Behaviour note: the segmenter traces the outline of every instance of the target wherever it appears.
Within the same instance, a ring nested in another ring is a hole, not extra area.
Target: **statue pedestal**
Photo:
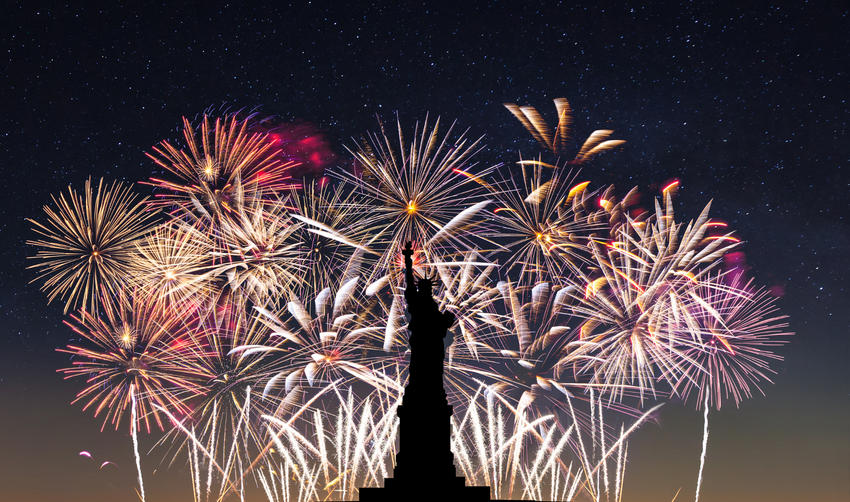
[[[456,474],[453,455],[450,449],[450,440],[452,407],[442,398],[442,404],[425,405],[421,400],[409,399],[408,389],[405,393],[405,404],[398,406],[400,446],[393,477],[385,479],[384,488],[370,487],[360,489],[360,500],[364,502],[377,501],[400,501],[416,499],[429,499],[440,502],[461,501],[490,501],[490,488],[486,486],[465,486],[465,478]]]

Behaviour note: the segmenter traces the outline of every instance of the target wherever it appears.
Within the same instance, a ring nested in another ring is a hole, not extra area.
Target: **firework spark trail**
[[[618,450],[617,468],[616,472],[615,487],[615,500],[618,501],[620,500],[620,492],[622,485],[622,481],[624,478],[624,473],[621,468],[624,464],[623,463],[623,445],[622,442]],[[623,434],[625,424],[621,424],[620,436],[624,435]]]
[[[553,134],[537,110],[532,106],[518,106],[512,102],[503,104],[526,128],[540,145],[555,155],[566,155],[568,144],[573,141],[572,128],[573,119],[571,108],[566,98],[558,98],[554,100],[558,115],[558,124]],[[602,151],[609,150],[625,143],[625,140],[612,140],[608,139],[614,130],[596,130],[586,140],[573,160],[569,161],[570,164],[583,164]]]
[[[706,392],[704,407],[704,434],[701,458],[697,484],[695,502],[698,502],[702,478],[702,474],[705,461],[708,437],[709,433],[708,423],[709,405],[710,392]]]
[[[293,466],[283,465],[280,488],[286,500],[286,479],[290,475],[306,488],[300,489],[298,497],[292,500],[305,501],[308,496],[321,498],[321,490],[328,497],[333,497],[331,489],[338,486],[345,500],[355,496],[357,486],[379,486],[380,475],[387,476],[373,465],[386,463],[389,447],[395,443],[398,419],[388,420],[388,414],[376,422],[369,404],[372,394],[380,401],[384,395],[377,391],[364,398],[358,414],[354,409],[355,403],[349,401],[349,395],[336,391],[342,407],[336,417],[336,437],[337,451],[344,453],[338,457],[337,476],[320,490],[314,484],[325,467],[308,459],[306,454],[321,456],[322,445],[313,443],[316,438],[331,439],[324,431],[326,421],[317,410],[314,414],[316,431],[309,440],[280,420],[265,416],[270,423],[284,428],[289,445],[281,441],[282,431],[276,433],[269,425],[269,431],[282,458]],[[495,455],[490,455],[486,447],[482,453],[474,444],[485,435],[484,426],[489,420],[474,420],[478,407],[470,406],[460,426],[454,421],[452,441],[467,478],[474,484],[481,484],[481,478],[502,458],[513,445],[521,445],[523,456],[534,455],[534,465],[521,465],[516,475],[523,481],[522,493],[541,499],[548,482],[554,494],[572,489],[573,493],[582,486],[582,481],[571,475],[572,469],[563,464],[561,456],[576,428],[574,424],[564,432],[558,431],[554,415],[543,416],[514,432]],[[269,502],[278,502],[281,498],[275,483],[266,478],[264,489]],[[468,448],[481,457],[472,459],[463,455]],[[493,419],[494,411],[504,406],[488,407],[488,418]],[[350,444],[346,459],[344,446],[348,437]],[[530,439],[536,441],[537,451],[526,442]],[[537,433],[537,427],[547,432]],[[322,459],[326,464],[330,459]],[[565,477],[561,474],[570,471]],[[510,477],[510,471],[504,474]],[[473,462],[480,466],[473,467]]]
[[[321,419],[321,415],[319,411],[315,409],[314,414],[314,426],[316,431],[317,441],[319,445],[320,455],[322,459],[322,466],[326,487],[330,482],[329,464],[326,460],[328,457],[327,451],[325,443],[324,428]]]
[[[272,482],[272,486],[270,489],[269,483],[266,479],[265,474],[261,472],[259,475],[259,479],[263,489],[267,497],[270,502],[280,502],[276,495],[275,487]]]
[[[197,446],[192,443],[191,448],[187,448],[189,459],[190,477],[193,481],[192,485],[193,491],[193,498],[194,502],[200,502],[200,478],[198,469],[197,450]],[[194,435],[194,428],[191,433]]]
[[[598,409],[600,429],[599,434],[599,445],[601,451],[605,451],[604,428],[604,424],[602,418],[602,401],[601,396],[598,402]],[[609,482],[607,462],[603,462],[603,472],[605,489],[606,493],[606,498],[609,494]],[[601,497],[601,491],[600,494]]]
[[[193,443],[191,446],[187,447],[188,463],[189,466],[191,483],[194,502],[200,502],[200,496],[198,482],[199,484],[199,477],[196,473],[197,471],[197,463],[195,459],[195,454],[197,449]]]
[[[299,483],[298,502],[334,498],[334,493],[341,493],[343,498],[349,500],[354,497],[358,486],[378,486],[381,475],[386,478],[385,464],[389,458],[389,448],[393,446],[397,437],[397,417],[386,414],[376,423],[373,402],[380,402],[378,409],[390,404],[382,401],[383,394],[375,390],[362,400],[359,414],[353,407],[357,403],[337,391],[340,407],[335,419],[328,414],[314,412],[314,433],[309,439],[284,422],[269,416],[264,416],[270,423],[266,425],[279,454],[283,459],[280,488],[285,502],[288,496],[288,480],[290,476]],[[325,441],[338,445],[337,467],[333,465],[331,459],[320,452],[327,451]],[[270,502],[277,502],[281,499],[274,483],[266,483],[268,487],[266,495]],[[333,479],[326,475],[324,487],[316,484],[325,469],[333,469],[336,475]],[[335,423],[336,438],[324,430]],[[346,459],[343,447],[347,436],[350,443]],[[272,425],[282,428],[277,433]],[[285,434],[288,444],[281,439]],[[394,410],[398,400],[389,409]]]
[[[494,417],[493,411],[494,401],[492,395],[488,394],[487,396],[487,411],[490,454],[491,457],[495,456],[495,450],[498,445],[497,440],[498,431],[496,425],[500,416]],[[493,462],[492,469],[493,489],[491,493],[495,495],[500,493],[501,487],[498,481],[500,474],[500,467],[498,462]],[[499,415],[501,412],[501,407],[499,410]]]
[[[341,379],[325,387],[308,401],[285,422],[277,418],[262,414],[261,418],[279,422],[278,425],[282,426],[278,433],[274,434],[271,441],[267,441],[266,445],[262,449],[253,460],[247,469],[242,469],[238,482],[240,486],[244,485],[244,479],[247,473],[253,471],[264,459],[271,449],[276,444],[273,438],[278,438],[289,430],[289,428],[301,415],[312,407],[313,403],[319,399],[333,387],[341,381]]]
[[[138,477],[140,488],[142,502],[145,502],[145,496],[140,460],[138,445],[137,428],[137,418],[136,401],[134,384],[130,384],[130,395],[132,403],[131,414],[131,433],[132,437],[136,464],[138,472]]]
[[[561,453],[566,446],[572,433],[575,428],[575,423],[568,428],[554,448],[549,451],[549,458],[546,464],[535,476],[537,480],[538,492],[542,494],[543,478],[546,472],[552,470],[550,481],[555,481],[551,483],[552,498],[556,497],[557,489],[560,479],[556,476],[559,466],[563,467],[561,460]],[[551,430],[555,430],[559,424],[553,423]],[[568,484],[569,474],[566,479]],[[541,494],[538,499],[543,498]]]
[[[626,438],[644,422],[654,412],[662,407],[666,403],[660,403],[647,411],[628,429],[624,435],[621,435],[615,443],[611,445],[609,449],[603,453],[602,460],[603,461],[609,457],[619,446],[625,442]],[[592,471],[594,472],[598,470],[601,464],[597,464]]]
[[[594,395],[594,389],[591,387],[589,391],[590,397],[591,433],[591,441],[593,449],[591,458],[596,458],[598,446],[598,443],[596,439],[596,435],[595,412],[594,404],[595,400]],[[599,492],[598,477],[597,475],[596,491],[597,495]],[[600,421],[600,431],[602,426],[601,419]]]
[[[585,472],[585,475],[589,483],[591,474],[588,470],[590,465],[590,463],[587,457],[587,451],[585,447],[583,441],[582,436],[579,432],[577,436],[579,443],[581,456],[579,460]],[[575,422],[576,416],[572,401],[567,394],[567,401],[569,406],[570,412]],[[595,432],[595,427],[591,429]]]
[[[217,402],[213,402],[212,430],[210,436],[208,449],[211,451],[215,451],[216,443],[215,445],[217,420],[218,416],[217,409]],[[210,463],[207,474],[206,493],[206,499],[208,502],[211,488],[213,470],[211,462]],[[234,438],[234,444],[236,439]]]
[[[464,442],[459,440],[459,436],[458,425],[453,416],[450,417],[451,429],[451,439],[450,448],[453,455],[465,478],[472,479],[474,475],[474,470],[469,453]]]
[[[348,426],[345,430],[344,439],[344,447],[342,451],[344,455],[344,460],[341,466],[342,472],[350,472],[351,468],[350,451],[351,453],[351,440],[353,433],[353,427]],[[353,394],[349,388],[347,405],[343,404],[340,410],[348,413],[349,417],[353,417]],[[348,493],[354,489],[354,486],[348,487],[349,478],[345,477],[342,486],[343,493]],[[336,446],[339,452],[339,445]]]
[[[237,454],[239,432],[243,422],[247,422],[247,416],[250,403],[251,390],[250,386],[246,386],[246,398],[240,414],[239,421],[233,429],[234,433],[232,440],[231,448],[224,471],[229,474],[231,465],[235,458],[241,466],[241,458]],[[223,483],[219,494],[219,499],[222,499],[226,494],[224,491],[225,483]],[[244,486],[240,479],[239,485],[240,489]],[[210,486],[208,481],[207,491],[209,495]],[[215,432],[213,431],[212,437],[215,437]],[[248,435],[246,430],[245,436]],[[246,442],[248,439],[246,436]]]
[[[167,416],[175,427],[185,434],[188,440],[191,441],[192,445],[195,450],[195,472],[200,472],[199,469],[197,449],[201,450],[206,458],[218,469],[220,474],[224,476],[224,472],[215,460],[215,455],[205,448],[202,443],[198,440],[193,426],[191,431],[186,428],[181,421],[178,421],[176,417],[165,408],[155,404],[154,407],[159,410]],[[200,476],[196,476],[194,480],[198,483],[197,488],[198,493],[200,493]]]

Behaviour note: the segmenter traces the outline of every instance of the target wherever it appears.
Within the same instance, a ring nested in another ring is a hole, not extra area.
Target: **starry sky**
[[[540,149],[501,103],[533,105],[554,123],[553,98],[567,97],[575,112],[577,138],[610,127],[627,145],[599,157],[582,172],[596,187],[613,182],[623,193],[635,185],[648,194],[670,179],[680,179],[678,215],[690,220],[712,199],[712,215],[729,223],[743,239],[748,272],[757,284],[785,292],[777,301],[796,335],[778,351],[786,360],[773,364],[775,385],[739,406],[713,411],[701,502],[847,501],[850,496],[850,375],[848,371],[850,227],[850,142],[847,134],[848,8],[843,2],[675,2],[652,4],[604,1],[590,2],[452,2],[281,2],[213,7],[209,4],[148,6],[117,1],[96,8],[35,1],[2,3],[0,170],[4,192],[0,212],[0,460],[0,499],[25,502],[46,500],[85,501],[136,500],[128,430],[99,432],[101,422],[71,403],[82,382],[62,380],[55,370],[68,364],[66,356],[54,352],[71,338],[58,302],[49,305],[25,259],[36,251],[24,242],[34,237],[26,218],[39,218],[51,195],[91,177],[136,181],[150,177],[154,165],[144,154],[161,139],[177,139],[182,116],[194,117],[209,107],[256,108],[283,121],[306,121],[321,130],[343,162],[353,137],[376,129],[375,114],[392,121],[396,110],[404,124],[436,114],[485,139],[488,149],[479,156],[481,163],[513,162]],[[624,501],[668,502],[681,486],[680,500],[690,500],[695,490],[702,436],[702,416],[692,405],[672,402],[631,438]],[[191,500],[186,467],[157,465],[156,453],[145,459],[148,501]],[[77,455],[90,450],[94,460]]]

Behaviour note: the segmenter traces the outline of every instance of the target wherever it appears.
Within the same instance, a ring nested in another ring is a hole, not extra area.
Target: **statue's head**
[[[423,295],[431,296],[432,292],[433,284],[432,279],[426,276],[420,279],[417,284],[419,293]]]

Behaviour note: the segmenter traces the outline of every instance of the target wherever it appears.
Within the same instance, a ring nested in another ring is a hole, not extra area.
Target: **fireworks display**
[[[117,428],[129,417],[132,433],[166,431],[159,443],[175,461],[189,461],[195,500],[219,500],[244,491],[248,482],[261,487],[269,500],[352,500],[361,486],[378,486],[390,474],[399,426],[395,413],[406,381],[409,356],[399,245],[414,241],[416,271],[439,278],[434,299],[456,317],[445,369],[445,389],[454,408],[452,446],[459,470],[471,483],[491,486],[491,497],[573,500],[581,492],[595,500],[621,500],[629,435],[669,396],[696,397],[697,406],[718,408],[730,398],[737,404],[768,378],[770,360],[781,358],[766,349],[782,344],[784,326],[769,295],[719,268],[723,256],[738,247],[741,240],[709,218],[709,206],[690,224],[675,220],[672,184],[662,190],[652,207],[638,207],[637,189],[619,197],[614,186],[595,188],[570,169],[622,144],[609,129],[594,131],[572,160],[561,162],[573,140],[571,107],[566,99],[557,99],[558,125],[552,132],[534,108],[505,105],[555,160],[520,160],[518,164],[480,166],[481,143],[433,121],[369,135],[352,150],[354,168],[293,182],[296,165],[280,148],[280,137],[250,118],[204,116],[199,126],[184,120],[184,147],[161,142],[150,156],[170,179],[150,178],[154,199],[139,199],[125,184],[100,185],[55,198],[46,224],[35,222],[38,270],[50,299],[64,299],[66,311],[79,308],[67,323],[81,339],[61,351],[72,354],[71,365],[60,372],[86,381],[77,399]],[[603,409],[630,422],[617,432],[603,418]]]

